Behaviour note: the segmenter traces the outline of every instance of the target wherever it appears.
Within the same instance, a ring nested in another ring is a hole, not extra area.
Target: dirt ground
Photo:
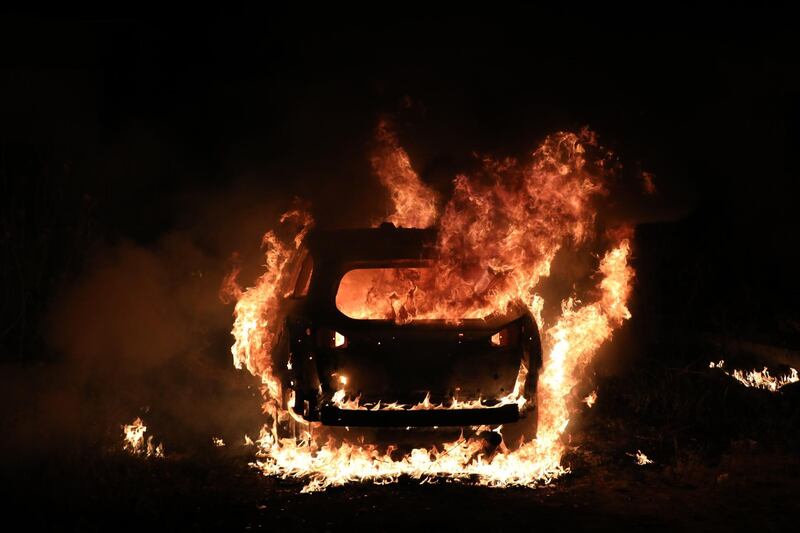
[[[685,454],[678,460],[662,465],[657,456],[653,465],[639,466],[624,451],[628,443],[586,434],[565,460],[573,472],[545,487],[496,489],[445,481],[425,485],[408,478],[389,485],[358,483],[310,494],[300,494],[303,482],[265,477],[248,465],[242,447],[216,448],[201,456],[169,455],[164,459],[143,459],[118,451],[18,462],[3,480],[4,502],[9,505],[7,517],[17,516],[29,529],[91,531],[123,530],[306,531],[388,531],[392,530],[525,531],[545,527],[629,530],[786,530],[796,521],[800,510],[800,461],[795,455],[765,449],[754,441],[737,442],[713,464]]]

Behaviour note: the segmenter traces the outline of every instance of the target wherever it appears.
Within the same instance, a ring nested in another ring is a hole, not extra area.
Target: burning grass
[[[735,369],[731,372],[724,368],[725,364],[725,360],[721,360],[715,364],[713,361],[709,363],[709,368],[715,368],[720,370],[746,387],[762,389],[772,392],[777,392],[785,386],[800,381],[797,370],[791,367],[789,373],[782,376],[772,376],[766,366],[760,371],[756,370],[746,371]]]
[[[123,448],[132,454],[147,457],[164,457],[164,448],[162,443],[154,444],[153,435],[150,435],[145,438],[145,434],[147,431],[147,427],[141,418],[137,417],[132,423],[121,426],[123,431]]]

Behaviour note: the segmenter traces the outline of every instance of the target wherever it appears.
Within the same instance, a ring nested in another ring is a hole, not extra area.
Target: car
[[[385,298],[370,293],[378,279],[404,280],[407,285],[431,273],[436,257],[436,229],[397,228],[388,222],[376,228],[328,230],[311,230],[302,242],[284,309],[285,317],[273,357],[284,389],[284,402],[294,418],[327,426],[412,428],[487,426],[516,423],[529,416],[527,427],[535,427],[536,386],[542,363],[542,352],[537,324],[527,306],[520,305],[505,314],[456,320],[440,317],[417,319],[399,304],[397,293]],[[372,298],[371,308],[364,306]]]

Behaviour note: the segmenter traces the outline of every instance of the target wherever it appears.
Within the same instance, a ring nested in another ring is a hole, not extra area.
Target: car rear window
[[[411,267],[360,268],[347,271],[341,279],[337,291],[335,301],[337,308],[349,318],[367,320],[392,320],[398,323],[407,323],[413,320],[443,320],[484,319],[492,314],[492,308],[488,306],[469,308],[465,306],[453,306],[453,299],[456,293],[440,283],[442,272],[432,266],[415,266]],[[469,286],[474,290],[475,284]]]
[[[399,315],[416,315],[416,304],[422,303],[425,295],[424,288],[432,285],[434,270],[428,267],[407,268],[361,268],[348,271],[341,279],[336,296],[336,307],[349,318],[378,320],[393,319]],[[431,316],[425,318],[438,318]]]

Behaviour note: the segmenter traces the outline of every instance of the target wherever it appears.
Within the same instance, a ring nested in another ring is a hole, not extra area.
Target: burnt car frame
[[[496,425],[514,423],[527,416],[527,426],[535,425],[536,387],[542,363],[541,347],[537,324],[528,309],[522,305],[506,315],[455,321],[417,319],[401,325],[392,320],[358,319],[346,315],[336,306],[336,295],[344,274],[357,269],[425,267],[435,260],[435,229],[407,229],[385,224],[375,229],[313,230],[305,237],[294,272],[292,289],[285,301],[285,319],[275,352],[276,370],[281,379],[286,407],[303,420],[329,426],[380,427],[419,427]],[[332,400],[345,382],[350,395],[360,397],[362,405],[373,406],[395,402],[407,406],[426,401],[446,406],[455,397],[469,401],[466,408],[388,409],[364,408],[350,409]],[[512,402],[499,402],[515,390],[528,400],[522,407]],[[516,382],[523,378],[522,391]]]

